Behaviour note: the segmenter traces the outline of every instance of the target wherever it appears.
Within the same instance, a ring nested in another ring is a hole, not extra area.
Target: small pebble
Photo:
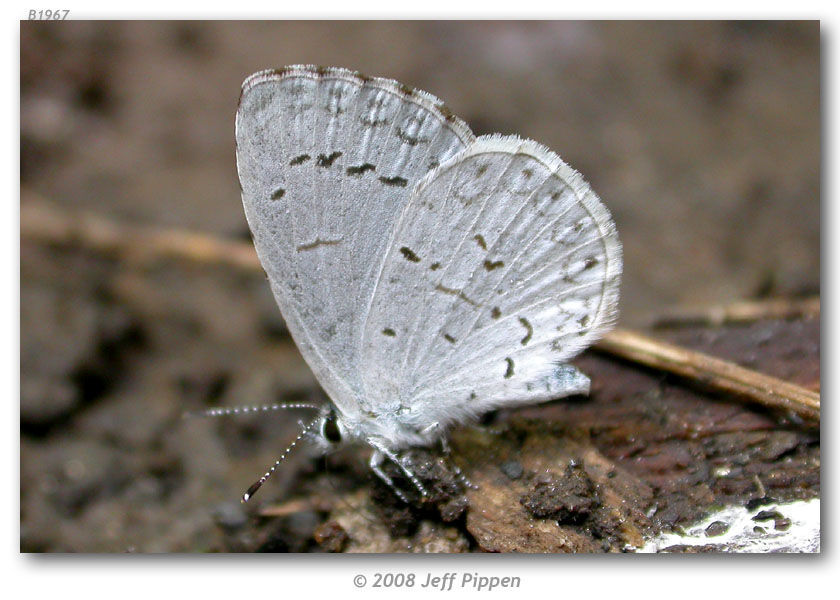
[[[784,518],[782,514],[777,511],[773,510],[763,510],[758,513],[752,517],[752,520],[757,521],[777,520]]]
[[[524,470],[522,465],[517,461],[508,461],[501,464],[500,468],[505,475],[512,480],[519,479],[523,474]]]
[[[777,500],[768,496],[764,496],[759,498],[754,498],[747,502],[746,508],[751,511],[761,506],[777,503]]]
[[[349,536],[339,523],[335,521],[328,521],[316,527],[313,536],[316,542],[325,550],[329,552],[341,552],[346,546],[349,540]]]
[[[722,521],[713,521],[705,530],[705,535],[708,537],[713,537],[722,535],[726,533],[729,529],[730,525]]]

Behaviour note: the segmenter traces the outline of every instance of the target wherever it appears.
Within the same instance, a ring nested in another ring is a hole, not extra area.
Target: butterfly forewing
[[[338,408],[348,415],[360,412],[368,401],[361,380],[362,331],[395,224],[414,186],[426,173],[467,147],[475,139],[467,127],[430,95],[407,88],[391,80],[371,78],[340,68],[293,67],[254,75],[245,81],[236,120],[237,162],[245,210],[259,256],[290,331],[315,374]]]

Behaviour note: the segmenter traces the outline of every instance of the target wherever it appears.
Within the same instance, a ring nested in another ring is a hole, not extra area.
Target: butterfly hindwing
[[[554,154],[537,143],[513,137],[493,136],[479,138],[473,145],[431,173],[418,184],[397,223],[394,237],[387,250],[364,332],[363,375],[367,394],[397,402],[406,415],[416,414],[419,422],[457,420],[462,414],[477,414],[498,406],[534,402],[588,390],[588,379],[564,363],[601,336],[615,321],[622,252],[609,213],[581,177]]]

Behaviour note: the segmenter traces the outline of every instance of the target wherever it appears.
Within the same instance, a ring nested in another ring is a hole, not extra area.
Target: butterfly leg
[[[371,459],[371,467],[377,475],[391,487],[399,497],[407,503],[409,503],[404,494],[400,492],[391,479],[381,470],[381,464],[384,456],[399,466],[404,473],[423,497],[428,497],[428,492],[414,473],[411,468],[410,461],[405,457],[401,457],[376,440],[368,440],[369,444],[374,447],[375,451]],[[374,468],[374,458],[376,458],[376,465]]]
[[[371,456],[369,464],[371,469],[382,481],[386,483],[401,500],[407,504],[410,504],[409,500],[402,490],[399,489],[394,483],[391,477],[386,474],[382,468],[382,464],[385,456],[381,451],[375,449]]]
[[[446,437],[441,437],[440,440],[441,448],[447,463],[460,482],[466,487],[470,489],[478,489],[478,486],[470,481],[460,468],[451,457],[451,448]]]

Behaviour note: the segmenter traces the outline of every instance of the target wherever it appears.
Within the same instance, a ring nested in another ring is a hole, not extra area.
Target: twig
[[[53,244],[79,245],[132,263],[147,264],[163,259],[180,259],[204,264],[223,265],[262,273],[262,268],[251,243],[222,240],[215,236],[174,229],[164,229],[125,224],[81,211],[68,211],[60,209],[43,200],[29,199],[21,204],[21,234],[23,238]]]
[[[314,510],[324,512],[328,512],[333,508],[334,503],[322,498],[316,497],[302,499],[295,499],[279,504],[262,507],[258,512],[259,516],[266,517],[282,517],[306,511]]]
[[[719,326],[724,324],[741,323],[747,323],[765,319],[788,319],[817,317],[820,313],[820,298],[818,296],[805,298],[775,298],[751,301],[741,301],[726,305],[694,309],[671,309],[663,315],[654,317],[652,327],[659,328],[681,327],[699,325]]]
[[[595,345],[597,349],[640,364],[674,373],[697,381],[712,388],[745,397],[769,407],[791,411],[804,418],[814,421],[820,421],[820,395],[798,385],[742,367],[734,363],[647,337],[638,333],[618,328],[610,333]]]

